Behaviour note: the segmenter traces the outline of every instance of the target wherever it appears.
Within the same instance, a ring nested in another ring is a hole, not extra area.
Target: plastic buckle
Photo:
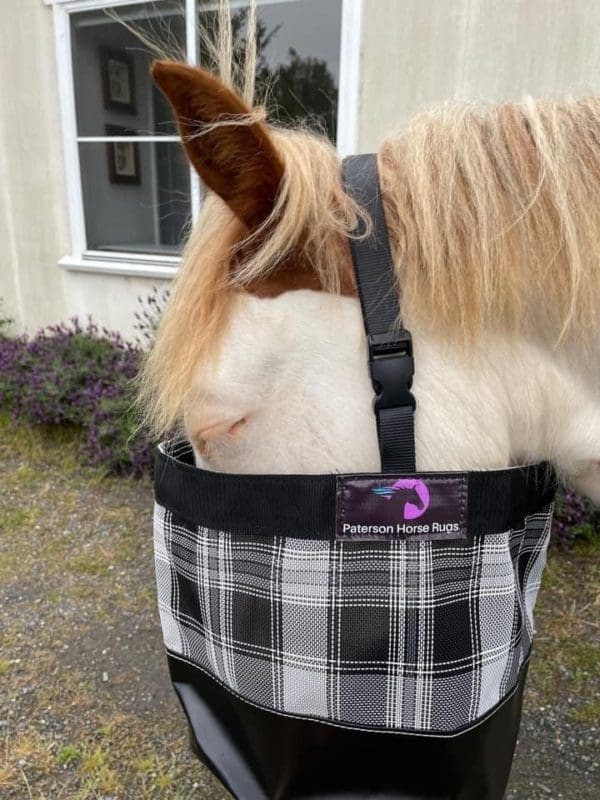
[[[415,399],[410,390],[414,373],[414,364],[411,335],[407,330],[372,335],[368,337],[369,353],[369,367],[375,395],[374,407],[375,411],[385,409],[409,406],[414,410],[416,403]]]

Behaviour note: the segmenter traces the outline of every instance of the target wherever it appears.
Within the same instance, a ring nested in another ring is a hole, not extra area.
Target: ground
[[[0,416],[0,797],[4,800],[226,800],[229,796],[189,752],[184,719],[169,684],[155,605],[151,531],[151,482],[105,477],[77,461],[78,439],[62,431],[52,433],[27,430]],[[598,797],[600,721],[600,544],[586,541],[568,553],[552,551],[537,611],[538,634],[526,695],[522,730],[507,800],[594,800]]]

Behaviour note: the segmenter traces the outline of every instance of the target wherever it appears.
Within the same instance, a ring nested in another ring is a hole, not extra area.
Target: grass
[[[537,635],[531,664],[528,691],[528,700],[542,708],[552,705],[560,697],[569,699],[566,716],[571,723],[586,725],[597,724],[600,716],[600,542],[596,536],[579,540],[568,555],[551,551],[544,578],[540,601],[536,608]]]
[[[33,508],[24,509],[18,508],[11,510],[10,508],[4,513],[2,523],[3,527],[8,533],[20,531],[24,528],[32,525],[40,517],[42,512],[40,508]]]
[[[56,763],[60,766],[67,766],[81,760],[82,753],[80,748],[72,744],[68,744],[61,747],[56,754]]]
[[[0,594],[0,721],[0,799],[5,800],[99,800],[110,797],[120,800],[225,800],[229,796],[189,752],[185,723],[168,680],[156,610],[151,537],[152,490],[149,481],[109,478],[78,463],[78,435],[64,430],[32,430],[14,426],[6,415],[0,415],[0,584],[6,603]],[[598,667],[600,619],[600,543],[592,538],[582,541],[568,554],[552,552],[536,614],[539,629],[527,692],[527,703],[533,714],[567,696],[573,700],[566,713],[571,724],[589,727],[600,715]],[[584,797],[577,783],[568,796]]]
[[[0,410],[0,428],[2,432],[2,440],[0,444],[0,455],[6,455],[17,451],[22,461],[18,468],[21,477],[28,474],[37,480],[37,474],[34,465],[38,462],[55,462],[59,459],[66,469],[76,469],[80,467],[77,457],[81,441],[79,431],[63,426],[44,426],[37,428],[14,424],[9,413]]]
[[[571,710],[569,716],[574,723],[589,726],[597,725],[600,719],[600,700],[596,700],[592,699]]]

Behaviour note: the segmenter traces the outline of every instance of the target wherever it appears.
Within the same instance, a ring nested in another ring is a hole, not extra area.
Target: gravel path
[[[0,797],[4,800],[193,800],[226,800],[229,796],[189,753],[183,717],[169,685],[155,605],[150,523],[152,496],[150,482],[107,478],[77,463],[77,442],[63,433],[48,435],[15,428],[0,416],[0,760]],[[508,800],[597,800],[599,793],[600,627],[600,545],[588,542],[569,554],[552,553],[537,617],[539,633],[529,679],[522,730]]]

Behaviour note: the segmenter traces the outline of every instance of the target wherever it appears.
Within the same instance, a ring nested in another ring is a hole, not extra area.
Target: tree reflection
[[[269,118],[284,125],[302,124],[325,133],[334,142],[336,137],[338,91],[334,77],[324,59],[301,55],[295,48],[289,47],[285,62],[275,65],[269,64],[268,49],[282,27],[282,23],[269,30],[259,16],[257,23],[257,54],[256,87],[257,97],[265,104]],[[242,9],[232,15],[232,33],[234,52],[234,68],[240,73],[243,69],[247,46],[247,31],[248,9]],[[218,13],[213,11],[202,11],[200,15],[200,28],[214,42],[218,29]],[[215,69],[206,48],[201,48],[201,64],[210,69]]]

